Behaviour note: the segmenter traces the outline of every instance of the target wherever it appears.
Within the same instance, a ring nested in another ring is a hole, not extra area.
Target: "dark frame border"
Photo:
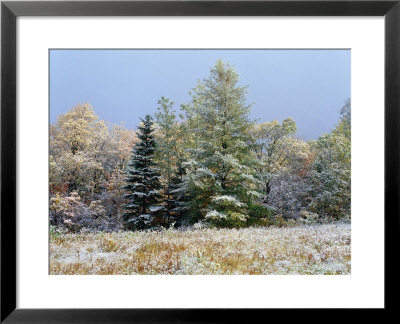
[[[400,154],[400,0],[351,0],[347,1],[321,0],[302,1],[298,0],[220,1],[166,1],[1,1],[1,8],[1,197],[1,217],[0,221],[1,235],[1,257],[0,261],[1,281],[1,305],[0,322],[13,323],[98,323],[138,323],[161,322],[165,323],[236,322],[242,317],[248,321],[257,316],[265,316],[267,310],[219,309],[210,310],[166,309],[56,309],[16,309],[16,301],[16,163],[16,18],[20,16],[385,16],[385,22],[385,310],[393,310],[398,306],[394,297],[399,281],[394,264],[396,258],[400,225],[400,174],[399,170]]]

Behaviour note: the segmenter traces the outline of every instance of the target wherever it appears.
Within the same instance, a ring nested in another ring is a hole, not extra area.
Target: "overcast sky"
[[[211,68],[219,58],[231,64],[240,75],[240,85],[249,85],[247,97],[248,103],[254,103],[252,110],[252,117],[265,121],[275,120],[281,121],[289,116],[296,120],[298,128],[297,136],[304,139],[315,139],[322,134],[330,131],[338,121],[340,109],[350,94],[350,50],[51,50],[50,55],[50,121],[55,123],[57,116],[80,103],[90,103],[99,117],[113,124],[124,122],[128,128],[136,128],[140,117],[156,111],[157,103],[161,96],[167,97],[174,101],[177,111],[181,103],[190,102],[188,91],[196,85],[197,80],[207,78]]]

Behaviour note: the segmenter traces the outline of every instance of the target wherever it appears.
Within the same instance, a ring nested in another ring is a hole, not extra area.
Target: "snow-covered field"
[[[280,228],[276,227],[262,228],[228,229],[167,230],[162,232],[130,232],[83,234],[62,234],[54,233],[50,235],[50,274],[191,274],[351,274],[351,235],[350,224],[329,224],[327,225],[308,225]]]

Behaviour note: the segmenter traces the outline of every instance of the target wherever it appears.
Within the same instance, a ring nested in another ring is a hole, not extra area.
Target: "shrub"
[[[235,212],[231,211],[233,212],[228,212],[228,220],[226,223],[227,227],[236,228],[244,227],[246,224],[247,217],[243,214],[238,212]]]
[[[71,232],[75,232],[79,230],[82,226],[81,225],[82,221],[81,220],[86,211],[86,205],[82,203],[80,197],[76,191],[72,191],[70,195],[65,197],[58,194],[50,199],[50,203],[49,207],[50,211],[50,220],[51,224],[56,226],[65,227]]]
[[[300,214],[300,220],[305,223],[314,223],[318,221],[319,217],[319,215],[315,213],[305,210],[301,210],[299,214]]]
[[[271,224],[272,210],[268,207],[266,205],[260,204],[250,204],[248,205],[248,209],[249,217],[247,223],[249,226],[256,225],[264,226],[268,226]]]
[[[106,230],[108,226],[108,222],[105,216],[105,210],[100,200],[92,201],[89,206],[82,202],[81,198],[77,192],[73,190],[68,197],[57,194],[50,199],[49,207],[50,213],[50,224],[58,227],[67,229],[70,232],[77,232],[84,228],[96,230]]]
[[[282,214],[277,214],[274,218],[274,220],[273,224],[279,227],[284,227],[288,224],[287,223],[285,220],[283,215]]]

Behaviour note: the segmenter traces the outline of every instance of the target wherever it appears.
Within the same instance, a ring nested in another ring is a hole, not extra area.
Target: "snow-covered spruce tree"
[[[123,197],[129,201],[125,206],[125,212],[123,215],[123,220],[127,228],[139,230],[149,228],[155,224],[155,221],[165,209],[161,204],[160,186],[161,188],[159,171],[155,166],[153,159],[156,144],[153,132],[153,121],[150,115],[146,115],[144,121],[142,118],[142,122],[138,127],[138,141],[134,146],[131,159],[127,167],[126,185],[124,188],[128,193]]]
[[[218,60],[215,66],[211,69],[210,76],[198,85],[193,91],[191,104],[184,106],[186,113],[195,126],[196,134],[192,136],[193,140],[189,161],[185,164],[188,169],[188,173],[186,177],[186,189],[190,196],[189,206],[195,221],[199,220],[207,221],[216,226],[236,227],[245,225],[248,217],[248,206],[260,196],[256,189],[259,184],[255,176],[255,167],[256,161],[250,151],[249,142],[249,133],[252,123],[249,118],[250,106],[245,103],[246,88],[238,85],[239,77],[232,67]]]

